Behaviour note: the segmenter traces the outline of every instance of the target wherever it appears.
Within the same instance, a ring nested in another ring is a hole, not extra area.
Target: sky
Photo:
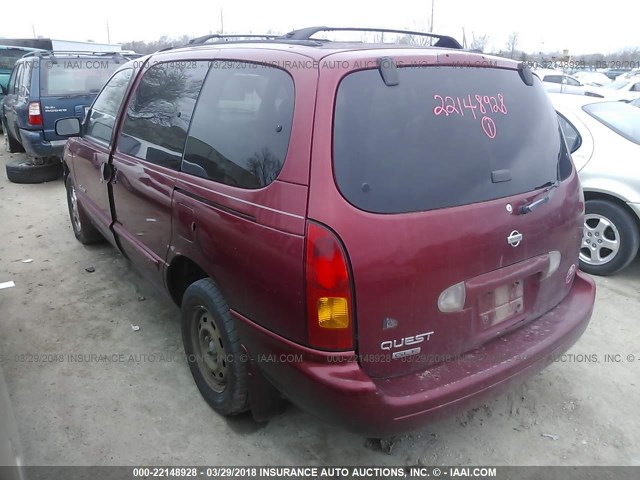
[[[171,37],[187,35],[194,37],[220,30],[220,9],[223,11],[225,33],[261,33],[271,30],[283,33],[292,29],[318,25],[398,28],[429,31],[432,4],[430,0],[388,0],[384,1],[324,0],[317,2],[298,0],[178,0],[174,2],[141,0],[108,0],[91,2],[74,0],[30,0],[27,14],[6,19],[10,5],[20,5],[10,1],[0,12],[0,36],[10,38],[32,38],[34,30],[36,36],[68,40],[107,42],[107,22],[112,44],[135,40],[152,41],[163,35]],[[606,2],[582,0],[537,0],[526,2],[499,0],[433,0],[434,32],[453,36],[462,42],[463,28],[469,43],[473,34],[489,36],[489,52],[506,48],[507,38],[513,32],[519,32],[518,48],[531,53],[568,50],[571,55],[596,52],[609,53],[625,48],[640,46],[640,2],[636,0],[610,0]]]

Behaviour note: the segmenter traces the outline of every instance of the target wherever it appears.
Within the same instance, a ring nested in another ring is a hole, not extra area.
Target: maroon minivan
[[[451,37],[384,30],[401,36],[402,44],[328,41],[317,35],[343,29],[301,29],[279,38],[203,37],[186,47],[161,52],[130,62],[116,71],[96,99],[81,126],[76,118],[57,121],[56,132],[69,138],[63,159],[73,233],[83,244],[106,238],[181,307],[184,348],[195,381],[206,401],[223,416],[250,410],[260,420],[275,412],[281,396],[319,416],[376,437],[415,429],[442,415],[467,406],[539,371],[568,349],[583,334],[592,313],[596,286],[577,269],[585,201],[554,110],[541,84],[526,65],[465,50]],[[412,46],[416,34],[433,38],[433,46]]]

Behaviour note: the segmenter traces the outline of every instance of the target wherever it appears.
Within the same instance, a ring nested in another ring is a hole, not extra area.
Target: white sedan
[[[589,71],[579,71],[575,73],[574,72],[573,77],[583,84],[591,86],[596,86],[598,87],[603,86],[612,82],[612,80],[604,74],[599,72]]]
[[[626,103],[573,95],[549,94],[558,115],[559,122],[580,178],[585,197],[585,225],[579,258],[581,269],[591,274],[608,275],[623,269],[636,257],[640,244],[640,110]]]
[[[616,79],[615,81],[601,87],[594,87],[596,92],[602,95],[604,98],[628,102],[640,98],[640,76],[637,75],[632,77]]]

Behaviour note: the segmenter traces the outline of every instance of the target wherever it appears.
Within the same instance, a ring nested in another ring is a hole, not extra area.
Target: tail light
[[[28,106],[28,124],[35,126],[39,126],[43,124],[40,103],[38,102],[30,102]]]
[[[336,236],[325,227],[314,223],[309,223],[307,228],[306,247],[306,282],[308,330],[308,339],[310,346],[326,350],[348,350],[353,348],[353,331],[352,300],[350,276],[345,252]]]

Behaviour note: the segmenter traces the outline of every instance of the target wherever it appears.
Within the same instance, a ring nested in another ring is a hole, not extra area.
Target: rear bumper
[[[591,316],[595,297],[595,284],[589,277],[579,272],[567,297],[550,312],[521,328],[488,343],[449,362],[441,363],[421,372],[390,379],[371,379],[352,358],[352,354],[335,354],[308,349],[265,330],[237,314],[242,339],[249,353],[267,378],[294,403],[324,419],[338,423],[352,430],[371,436],[381,437],[414,430],[436,419],[467,407],[533,375],[551,363],[574,344],[587,327]]]
[[[63,153],[66,140],[49,141],[44,138],[44,132],[41,130],[31,130],[19,129],[20,137],[20,142],[29,156],[38,157],[51,157],[53,156],[62,158]]]

